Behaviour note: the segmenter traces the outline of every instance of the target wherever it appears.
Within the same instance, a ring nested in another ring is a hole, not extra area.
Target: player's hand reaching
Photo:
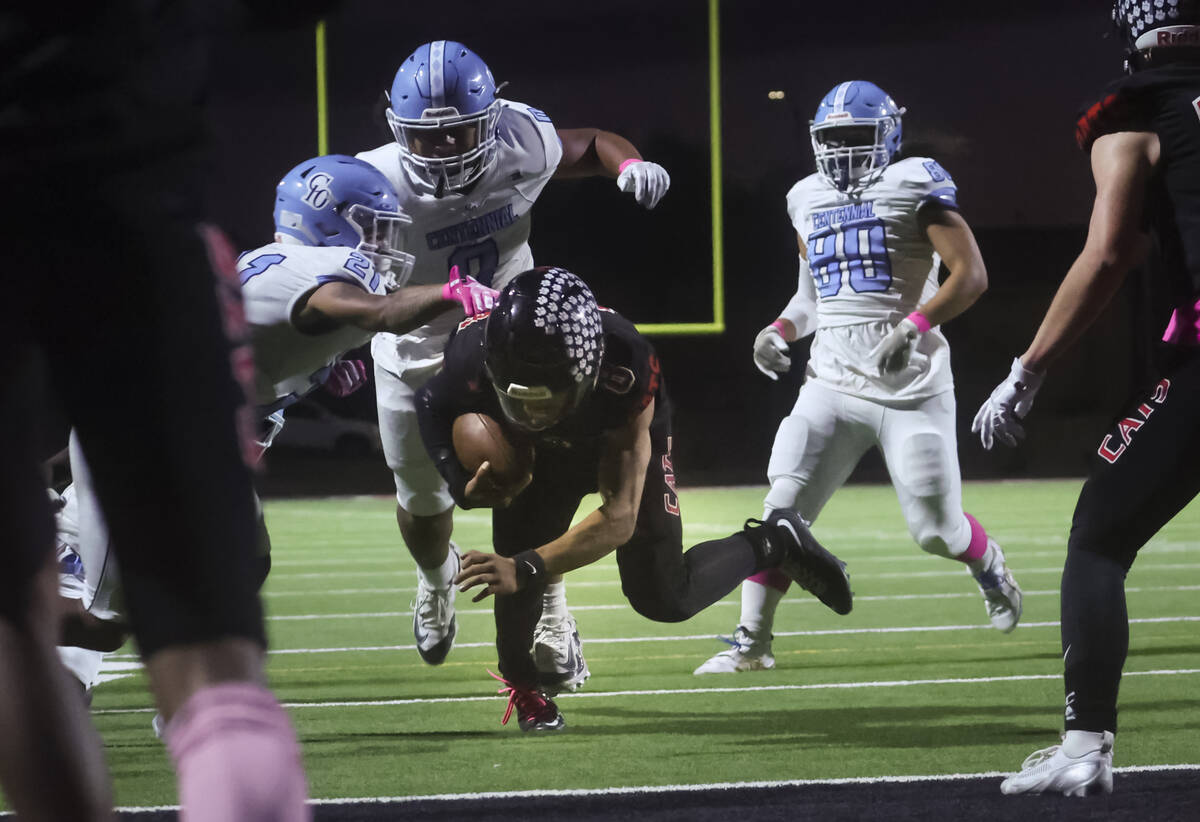
[[[334,396],[341,398],[350,395],[368,383],[367,371],[364,362],[360,360],[339,360],[332,365],[323,387]]]
[[[450,271],[449,281],[443,286],[442,299],[459,302],[468,318],[475,317],[489,312],[494,305],[499,295],[497,291],[482,284],[471,277],[461,275],[458,266],[453,266]]]
[[[783,337],[778,321],[761,330],[755,338],[753,349],[753,357],[755,365],[760,371],[773,380],[778,380],[778,374],[788,372],[791,366],[788,343]]]
[[[502,482],[493,470],[490,462],[485,460],[473,476],[466,484],[464,491],[465,500],[474,508],[481,507],[503,508],[508,506],[512,501],[532,480],[532,470],[527,471],[520,479],[508,483]]]
[[[1008,377],[994,389],[990,396],[981,406],[974,419],[971,431],[979,435],[984,448],[990,450],[995,440],[1014,447],[1019,439],[1023,439],[1025,433],[1023,427],[1018,420],[1024,418],[1031,408],[1035,396],[1044,378],[1044,374],[1027,371],[1019,358],[1015,358]]]
[[[909,363],[920,337],[923,332],[910,315],[898,323],[891,331],[875,348],[869,356],[875,362],[880,374],[893,374],[902,371]]]
[[[655,163],[636,159],[630,159],[622,162],[620,173],[617,179],[617,187],[624,192],[632,192],[636,201],[647,209],[653,209],[670,188],[670,176],[662,166]]]
[[[462,555],[460,571],[452,580],[462,593],[474,587],[485,586],[473,596],[472,601],[477,603],[490,595],[515,593],[519,588],[518,578],[515,560],[494,554],[469,551]]]

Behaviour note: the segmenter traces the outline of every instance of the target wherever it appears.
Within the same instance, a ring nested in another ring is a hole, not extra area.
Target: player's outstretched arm
[[[1097,190],[1084,249],[1066,274],[1028,350],[1013,362],[1009,376],[995,388],[974,417],[972,431],[980,436],[982,446],[989,450],[996,441],[1012,446],[1025,435],[1019,420],[1025,417],[1042,382],[1046,366],[1073,343],[1094,320],[1116,292],[1129,271],[1145,253],[1146,239],[1140,228],[1146,184],[1159,158],[1158,136],[1147,132],[1119,132],[1100,137],[1092,145],[1091,160]]]
[[[1084,249],[1067,272],[1030,346],[1020,358],[1025,367],[1034,372],[1044,371],[1046,365],[1071,345],[1095,319],[1119,288],[1128,272],[1146,253],[1146,240],[1141,225],[1147,182],[1159,158],[1159,141],[1155,134],[1147,132],[1118,132],[1100,137],[1093,144],[1091,152],[1092,169],[1097,189]]]
[[[605,176],[616,179],[621,190],[632,194],[638,203],[648,209],[654,208],[670,187],[670,176],[662,166],[645,160],[633,144],[618,134],[593,128],[561,129],[556,132],[562,144],[563,155],[554,174],[554,178],[574,178],[592,176]]]
[[[652,402],[623,428],[608,435],[605,452],[601,457],[598,482],[602,503],[598,508],[557,539],[534,550],[525,551],[510,558],[478,552],[464,553],[461,571],[454,579],[462,591],[482,587],[472,600],[477,602],[489,595],[514,593],[539,575],[565,573],[596,561],[630,540],[634,533],[647,468],[652,451],[649,430],[656,404]]]
[[[471,294],[486,292],[494,297],[495,292],[482,286],[470,278],[465,278],[459,291],[471,292],[465,297],[447,286],[433,285],[408,286],[386,295],[369,294],[353,284],[335,281],[324,284],[315,290],[295,316],[294,324],[302,331],[320,333],[338,325],[349,325],[369,331],[384,331],[402,334],[420,327],[444,312],[463,306]]]

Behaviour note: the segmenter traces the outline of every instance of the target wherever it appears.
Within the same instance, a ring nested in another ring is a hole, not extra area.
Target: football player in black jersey
[[[236,426],[246,399],[230,363],[240,304],[232,250],[219,231],[203,222],[207,37],[224,25],[228,4],[183,0],[130,0],[63,6],[20,0],[0,4],[0,189],[21,206],[5,214],[4,270],[23,274],[11,277],[5,298],[13,308],[0,326],[0,455],[0,563],[0,780],[7,799],[22,818],[87,821],[114,818],[101,747],[78,693],[56,656],[54,530],[35,441],[55,410],[78,430],[117,553],[129,613],[151,688],[166,722],[165,742],[176,770],[183,818],[191,820],[298,820],[310,817],[298,741],[287,714],[265,684],[265,631],[255,583],[256,535],[251,479]],[[297,23],[323,0],[274,1],[242,0],[259,24]],[[239,358],[242,378],[251,360]]]
[[[1173,348],[1172,363],[1160,380],[1124,410],[1101,440],[1075,510],[1061,587],[1061,624],[1066,700],[1064,742],[1031,755],[1021,772],[1004,781],[1001,791],[1011,794],[1049,791],[1075,795],[1112,791],[1112,751],[1116,729],[1118,685],[1129,644],[1124,579],[1140,548],[1200,491],[1200,0],[1167,0],[1155,4],[1118,0],[1112,12],[1126,44],[1128,76],[1118,81],[1078,120],[1077,135],[1080,147],[1089,152],[1097,191],[1084,249],[1066,275],[1031,345],[980,409],[973,426],[987,449],[997,440],[1012,446],[1024,433],[1018,420],[1027,414],[1049,363],[1080,336],[1118,289],[1129,270],[1141,262],[1149,245],[1143,229],[1152,231],[1160,248],[1155,280],[1172,296],[1173,314],[1162,317],[1163,340]]]
[[[503,289],[494,310],[484,319],[462,323],[446,349],[444,369],[417,394],[417,409],[423,441],[461,507],[493,507],[494,555],[468,551],[456,581],[463,591],[480,586],[476,601],[494,593],[499,665],[510,701],[506,721],[515,708],[521,730],[559,730],[565,725],[530,654],[534,628],[541,614],[544,578],[586,565],[615,550],[625,595],[638,613],[657,621],[682,622],[733,590],[750,573],[777,566],[838,613],[849,613],[852,601],[844,564],[816,543],[801,519],[791,511],[776,511],[765,523],[750,519],[741,532],[682,551],[682,529],[671,454],[670,408],[658,359],[651,344],[623,316],[598,306],[584,281],[562,268],[537,268],[518,275]],[[453,452],[453,420],[468,412],[484,413],[499,421],[510,439],[534,446],[532,474],[510,486],[498,482],[486,462],[472,476]],[[573,528],[570,523],[584,495],[598,491],[603,503]]]

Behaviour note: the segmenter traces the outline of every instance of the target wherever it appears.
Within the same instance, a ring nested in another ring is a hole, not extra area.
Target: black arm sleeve
[[[452,430],[456,416],[446,383],[445,371],[430,379],[416,394],[416,406],[420,433],[425,447],[440,474],[447,483],[449,491],[455,502],[460,508],[467,509],[471,507],[465,500],[465,486],[472,476],[459,461],[454,450]]]

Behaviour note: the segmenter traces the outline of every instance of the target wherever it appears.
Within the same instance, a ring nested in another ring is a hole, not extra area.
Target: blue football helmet
[[[497,146],[496,135],[502,104],[496,97],[496,86],[490,70],[481,58],[459,42],[440,40],[421,45],[403,61],[395,76],[390,92],[386,118],[398,144],[402,161],[411,174],[440,195],[446,190],[459,191],[481,177],[495,162]]]
[[[364,161],[345,155],[324,155],[305,161],[288,172],[278,184],[274,213],[276,232],[310,246],[341,246],[354,248],[369,258],[390,289],[404,284],[412,273],[414,256],[405,252],[404,230],[413,221],[399,210],[397,196],[391,184],[379,170]]]
[[[837,84],[822,100],[810,125],[810,135],[818,171],[831,185],[842,191],[868,185],[876,180],[901,147],[901,117],[906,110],[898,107],[892,98],[875,84],[865,81],[850,81]]]

